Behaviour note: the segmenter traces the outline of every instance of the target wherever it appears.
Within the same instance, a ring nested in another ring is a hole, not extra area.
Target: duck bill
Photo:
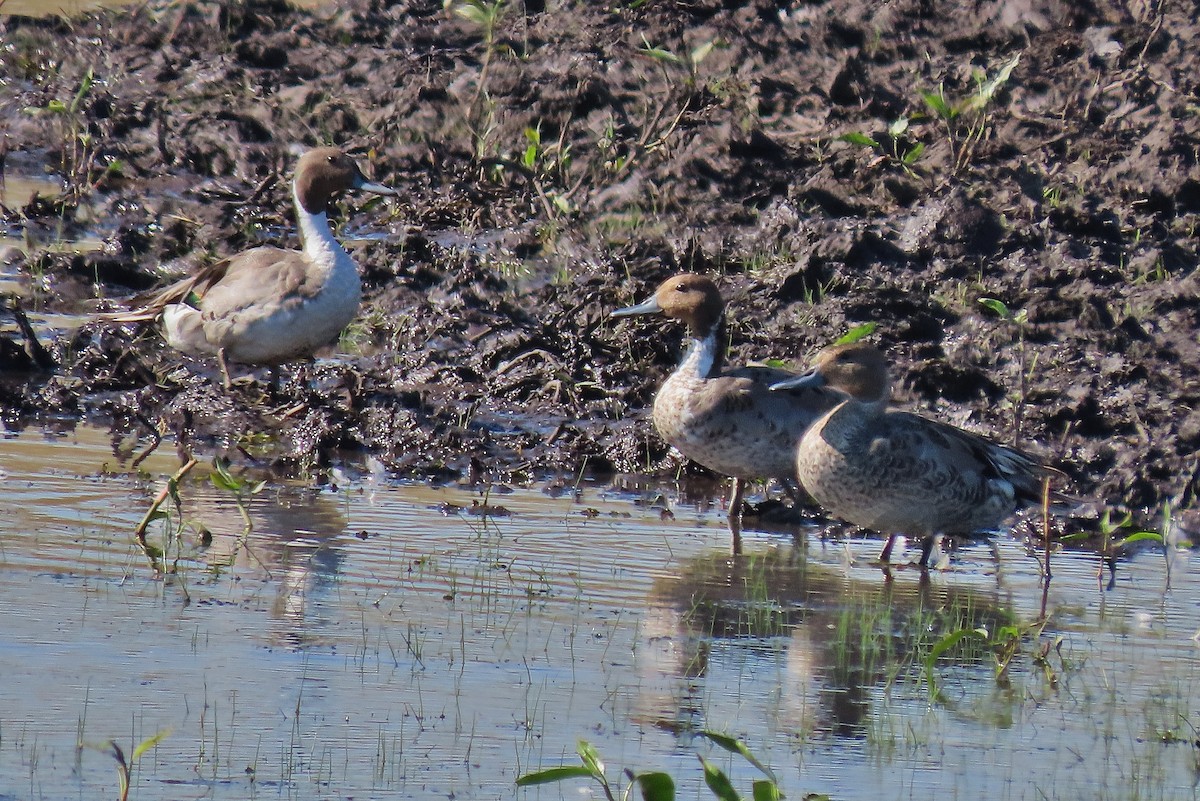
[[[662,309],[656,298],[653,297],[643,303],[618,309],[610,313],[610,317],[621,317],[648,314],[662,313]]]
[[[817,388],[825,386],[826,382],[824,377],[818,370],[812,370],[802,375],[773,384],[768,389],[775,391],[791,390],[802,388]]]
[[[381,195],[396,196],[399,194],[396,190],[381,184],[373,182],[369,182],[364,180],[356,184],[353,188],[360,191],[370,192]]]

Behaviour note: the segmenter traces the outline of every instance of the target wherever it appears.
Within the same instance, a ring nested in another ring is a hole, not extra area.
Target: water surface
[[[889,584],[868,563],[880,543],[747,532],[745,557],[732,559],[720,508],[673,505],[673,519],[642,485],[566,481],[512,491],[400,484],[369,464],[343,466],[335,485],[269,484],[247,501],[250,530],[233,493],[213,487],[200,466],[181,483],[182,514],[151,526],[150,542],[168,550],[170,573],[156,575],[130,534],[179,462],[166,445],[132,471],[104,432],[83,426],[59,435],[30,429],[0,440],[0,609],[5,625],[0,650],[0,799],[113,797],[116,763],[99,748],[114,739],[126,750],[158,732],[170,732],[136,763],[132,798],[574,798],[585,783],[516,790],[517,775],[574,760],[576,739],[597,745],[616,779],[621,768],[667,770],[681,783],[680,798],[705,797],[695,753],[715,758],[746,793],[757,772],[692,739],[689,732],[707,727],[739,736],[773,770],[789,798],[821,791],[836,799],[980,798],[1196,798],[1200,759],[1194,727],[1200,726],[1200,581],[1185,554],[1175,562],[1168,591],[1162,553],[1146,552],[1120,564],[1111,590],[1097,582],[1095,556],[1057,554],[1044,632],[1026,636],[1005,678],[997,680],[992,653],[979,647],[954,649],[936,665],[937,701],[924,681],[923,654],[945,630],[1029,623],[1043,600],[1036,560],[1010,538],[968,547],[928,583],[904,570]],[[122,455],[145,444],[119,441]]]

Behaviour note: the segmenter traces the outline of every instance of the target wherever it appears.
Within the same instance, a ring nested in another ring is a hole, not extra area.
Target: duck
[[[805,429],[846,397],[830,388],[803,388],[787,393],[772,392],[769,387],[796,376],[791,372],[767,366],[726,367],[724,358],[728,347],[725,303],[713,278],[695,273],[679,273],[662,282],[646,302],[612,311],[609,316],[661,315],[686,324],[689,340],[682,360],[657,391],[651,412],[654,425],[665,441],[687,457],[714,472],[734,479],[728,511],[735,555],[741,553],[740,513],[746,480],[774,478],[789,485],[793,480],[795,448]]]
[[[269,246],[256,247],[214,263],[158,292],[136,311],[105,316],[120,323],[160,319],[164,339],[175,350],[194,356],[217,356],[226,389],[232,386],[227,361],[275,367],[287,362],[310,358],[322,347],[332,342],[357,314],[361,298],[361,284],[356,263],[336,239],[327,220],[332,200],[343,191],[354,190],[392,196],[399,193],[384,185],[366,180],[355,159],[336,147],[319,147],[305,152],[297,163],[291,187],[302,247],[299,251]]]
[[[794,457],[796,479],[819,505],[835,516],[860,527],[888,534],[879,562],[889,566],[896,537],[904,533],[921,536],[920,568],[927,569],[932,551],[943,535],[966,535],[994,529],[1020,508],[1041,506],[1047,478],[1059,472],[1022,451],[940,421],[907,412],[890,409],[891,381],[885,355],[877,348],[861,341],[827,348],[818,355],[810,372],[772,385],[773,390],[834,387],[848,397],[815,421],[800,438]],[[1057,508],[1070,499],[1055,491],[1049,495]]]

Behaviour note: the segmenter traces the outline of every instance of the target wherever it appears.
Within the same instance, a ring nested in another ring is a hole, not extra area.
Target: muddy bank
[[[286,184],[295,146],[352,145],[372,176],[403,191],[398,203],[346,201],[343,236],[376,235],[352,245],[366,278],[364,311],[332,360],[286,374],[273,394],[264,374],[226,394],[212,366],[168,352],[154,333],[98,327],[40,332],[58,368],[38,371],[15,330],[5,340],[0,400],[9,427],[47,418],[105,417],[120,430],[160,429],[188,447],[234,451],[293,470],[319,469],[339,450],[370,450],[401,475],[460,477],[481,470],[515,481],[559,470],[671,470],[674,460],[645,419],[655,386],[677,358],[681,331],[605,319],[677,269],[718,272],[736,318],[732,358],[804,361],[817,348],[865,321],[894,360],[906,404],[1034,450],[1071,475],[1077,491],[1151,515],[1166,498],[1191,504],[1200,436],[1196,228],[1200,217],[1197,13],[1186,4],[983,2],[967,15],[952,3],[777,2],[505,5],[494,26],[436,2],[357,2],[306,12],[281,4],[155,4],[61,21],[0,17],[0,113],[7,172],[50,169],[62,178],[63,192],[2,208],[4,234],[32,245],[4,250],[11,269],[28,279],[23,305],[34,312],[84,316],[220,256],[260,243],[295,245]],[[104,249],[78,256],[55,252],[56,239],[98,235]]]

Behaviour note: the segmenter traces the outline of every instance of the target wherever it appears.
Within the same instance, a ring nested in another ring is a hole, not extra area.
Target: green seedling
[[[253,531],[253,524],[248,512],[245,501],[251,496],[259,494],[267,484],[266,480],[252,483],[243,478],[234,475],[228,470],[228,462],[215,456],[212,463],[214,469],[210,474],[210,480],[215,487],[233,495],[235,503],[244,521],[243,540]]]
[[[111,740],[104,744],[92,744],[86,745],[80,744],[81,748],[85,747],[112,756],[116,763],[119,794],[119,801],[127,801],[129,794],[131,774],[130,762],[135,762],[148,750],[156,746],[171,733],[169,729],[157,733],[137,744],[129,760],[126,759],[124,751],[115,740]]]
[[[951,650],[967,642],[974,641],[993,656],[996,681],[1003,685],[1007,684],[1009,668],[1013,660],[1021,651],[1022,644],[1030,637],[1039,638],[1048,620],[1043,616],[1029,625],[1023,626],[1013,623],[999,624],[991,631],[984,627],[957,629],[946,634],[933,645],[924,660],[924,673],[931,703],[944,703],[946,699],[938,685],[935,667],[938,659]],[[1057,683],[1057,675],[1050,665],[1048,657],[1051,647],[1061,655],[1062,637],[1046,640],[1031,655],[1032,661],[1041,668],[1047,681],[1053,684]]]
[[[957,175],[969,164],[976,148],[986,132],[988,124],[988,109],[999,89],[1007,83],[1020,60],[1019,52],[989,78],[984,70],[977,70],[974,75],[976,86],[975,92],[957,101],[949,99],[941,86],[935,91],[923,90],[919,93],[926,106],[943,125],[946,138],[954,155],[953,173]]]
[[[521,776],[516,781],[517,787],[528,787],[574,779],[591,779],[599,784],[607,801],[628,801],[635,786],[640,790],[643,801],[675,801],[675,782],[669,774],[662,772],[649,772],[635,773],[627,768],[624,772],[628,782],[623,788],[608,779],[603,762],[597,750],[588,741],[580,740],[576,747],[582,764],[557,767]],[[782,797],[773,772],[752,754],[742,742],[725,734],[709,731],[699,731],[696,736],[706,739],[730,753],[739,755],[767,777],[752,783],[752,801],[779,801]],[[718,767],[698,754],[706,785],[717,801],[742,801],[741,797],[726,774]],[[809,801],[821,801],[825,796],[808,795]]]
[[[908,173],[913,174],[915,166],[925,152],[926,146],[921,142],[910,142],[906,135],[910,127],[910,117],[900,117],[890,123],[886,131],[887,141],[883,142],[862,132],[850,132],[836,138],[840,141],[871,148],[877,152],[880,157],[898,166]]]
[[[915,167],[927,151],[927,144],[913,135],[915,126],[927,123],[939,123],[953,155],[952,174],[956,175],[962,172],[970,162],[977,146],[988,130],[988,110],[997,93],[1009,80],[1020,59],[1018,53],[990,77],[982,69],[975,72],[975,91],[965,97],[956,100],[948,96],[941,85],[935,90],[924,89],[916,91],[926,111],[899,117],[890,122],[882,138],[859,131],[854,131],[837,136],[838,141],[869,148],[876,152],[880,160],[897,167],[910,174],[915,174]]]
[[[1015,329],[1018,361],[1018,388],[1016,394],[1009,397],[1013,412],[1013,430],[1014,438],[1019,439],[1021,435],[1024,408],[1028,394],[1028,385],[1032,371],[1038,361],[1035,357],[1033,365],[1027,364],[1027,352],[1025,335],[1028,318],[1027,310],[1012,311],[1009,306],[997,298],[983,297],[977,301],[991,312]]]
[[[86,189],[97,187],[107,179],[123,173],[124,163],[113,158],[107,161],[94,180],[92,176],[97,173],[96,164],[99,154],[99,144],[88,130],[84,106],[99,81],[91,67],[87,69],[70,101],[51,99],[44,106],[24,108],[25,113],[33,116],[45,114],[50,115],[55,119],[61,146],[60,171],[66,183],[68,193],[80,198]]]
[[[836,345],[851,344],[859,341],[873,334],[877,328],[877,323],[873,322],[866,322],[853,327],[832,344]]]
[[[477,162],[484,159],[491,133],[494,128],[494,104],[488,90],[491,65],[499,48],[496,41],[496,32],[505,8],[505,0],[444,0],[444,10],[477,26],[483,37],[484,53],[474,94],[466,113],[466,121],[471,134],[474,152]]]

